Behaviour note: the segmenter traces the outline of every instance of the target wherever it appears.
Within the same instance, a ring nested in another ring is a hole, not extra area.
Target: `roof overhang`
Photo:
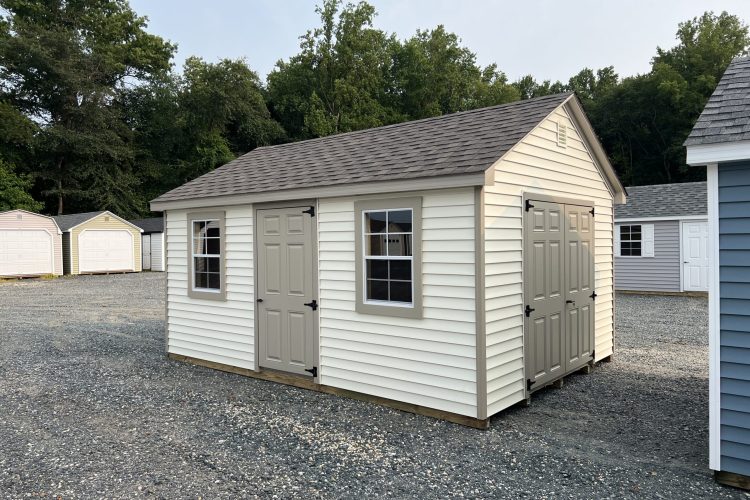
[[[491,185],[491,175],[492,169],[488,167],[487,171],[472,174],[432,177],[425,177],[390,181],[368,182],[320,187],[284,190],[256,193],[228,195],[177,200],[161,200],[157,198],[150,203],[151,211],[159,211],[241,205],[279,201],[288,201],[304,199],[363,195],[450,188]]]
[[[93,219],[102,215],[109,215],[130,226],[137,230],[141,233],[143,233],[143,230],[137,226],[109,211],[104,211],[97,214],[69,228],[63,232],[70,233],[74,229],[82,225],[87,223]]]
[[[750,141],[735,141],[731,142],[726,142],[690,145],[686,146],[687,154],[686,164],[693,166],[705,166],[711,164],[746,160],[750,160]]]
[[[595,163],[604,177],[612,193],[614,204],[626,204],[626,191],[608,158],[606,153],[597,136],[579,100],[575,95],[571,95],[563,104],[569,112],[582,133],[582,137],[585,142],[588,149],[591,153]]]

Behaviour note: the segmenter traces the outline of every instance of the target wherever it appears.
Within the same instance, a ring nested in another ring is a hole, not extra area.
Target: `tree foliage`
[[[573,90],[581,100],[618,173],[627,185],[699,179],[702,171],[685,168],[683,142],[732,57],[746,53],[750,40],[747,26],[734,15],[707,13],[678,25],[676,46],[656,49],[649,73],[620,79],[613,66],[596,69],[585,68],[565,81],[537,80],[530,74],[511,83],[495,63],[482,68],[473,52],[443,26],[420,30],[403,40],[377,27],[375,7],[363,1],[355,4],[326,0],[316,9],[320,22],[300,37],[300,52],[278,63],[264,82],[244,60],[205,61],[191,56],[177,72],[171,68],[176,46],[147,31],[146,19],[137,15],[125,0],[0,0],[0,207],[39,207],[35,199],[43,199],[48,213],[109,209],[123,216],[146,215],[149,200],[256,147],[362,129]]]

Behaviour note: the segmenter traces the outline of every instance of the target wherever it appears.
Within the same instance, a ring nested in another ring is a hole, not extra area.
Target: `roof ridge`
[[[253,152],[261,149],[266,150],[278,148],[295,144],[311,143],[321,141],[335,137],[349,136],[374,131],[372,130],[390,129],[413,124],[439,120],[460,115],[464,115],[488,111],[533,102],[539,102],[545,100],[552,100],[552,98],[557,98],[562,101],[575,93],[570,91],[568,92],[558,93],[494,105],[449,113],[431,117],[428,117],[362,129],[332,134],[325,136],[278,144],[258,147],[240,156],[239,158]]]

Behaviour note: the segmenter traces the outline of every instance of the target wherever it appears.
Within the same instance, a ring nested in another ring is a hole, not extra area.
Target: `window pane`
[[[367,259],[367,279],[388,279],[388,260],[375,260]]]
[[[208,221],[204,224],[206,224],[206,236],[211,237],[219,237],[221,236],[220,232],[220,228],[219,221]]]
[[[195,274],[209,271],[208,270],[208,259],[204,257],[194,257],[194,270]]]
[[[388,301],[388,281],[382,280],[367,280],[367,299],[372,300],[377,300]]]
[[[382,212],[369,212],[365,213],[365,233],[384,233],[386,229],[386,211]]]
[[[220,273],[220,258],[218,257],[209,257],[211,258],[206,258],[207,264],[207,268],[208,272],[215,273]]]
[[[366,255],[371,255],[382,256],[386,255],[386,247],[385,243],[388,237],[384,234],[378,235],[372,235],[366,236]]]
[[[408,260],[389,260],[390,268],[390,274],[389,278],[395,280],[412,280],[411,272],[411,268],[412,262]]]
[[[641,239],[641,233],[639,232],[631,232],[630,239],[632,241],[640,241]]]
[[[412,295],[411,291],[412,285],[410,281],[390,281],[390,300],[392,301],[410,303],[412,302]]]
[[[208,279],[208,284],[207,288],[215,289],[218,290],[221,288],[220,275],[219,273],[209,273],[208,275],[207,273]]]
[[[206,248],[205,253],[212,255],[220,255],[221,241],[219,238],[209,238],[205,240],[206,244]]]
[[[202,272],[196,272],[195,275],[195,288],[208,288],[208,273]]]
[[[205,249],[205,240],[200,238],[193,238],[193,253],[196,254],[200,254],[204,253]]]
[[[387,240],[388,242],[388,256],[412,256],[412,234],[388,234]]]
[[[628,236],[630,233],[630,226],[621,226],[620,229],[621,238],[624,239],[629,239]]]
[[[412,210],[403,210],[401,211],[392,211],[388,213],[388,232],[412,232]]]

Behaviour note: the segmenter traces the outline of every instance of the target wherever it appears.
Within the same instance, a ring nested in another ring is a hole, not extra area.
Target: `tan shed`
[[[141,263],[141,237],[142,229],[108,211],[65,215],[54,217],[63,233],[63,265],[65,274],[89,274],[119,272],[140,272],[142,268]]]
[[[478,427],[488,426],[488,417],[528,398],[532,392],[612,355],[614,349],[613,204],[625,202],[624,192],[575,95],[562,94],[373,129],[257,149],[152,201],[152,210],[165,212],[167,259],[167,349],[171,357],[224,370],[369,400]]]
[[[12,210],[0,213],[0,277],[18,277],[48,275],[59,275],[63,274],[62,253],[62,240],[61,231],[53,218],[23,210]]]

